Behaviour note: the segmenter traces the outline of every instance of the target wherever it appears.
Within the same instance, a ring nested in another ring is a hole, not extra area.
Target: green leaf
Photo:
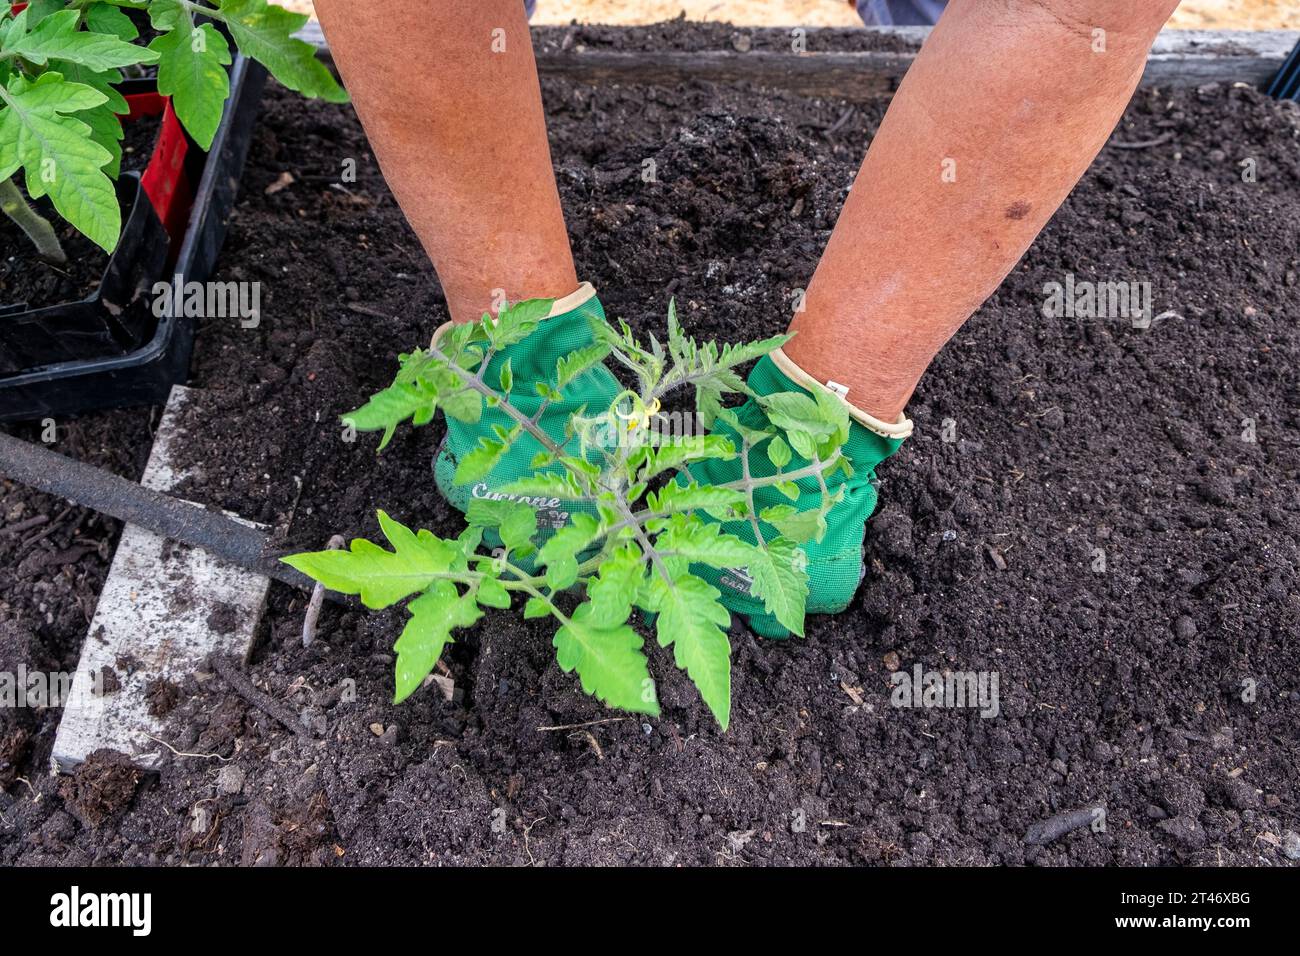
[[[21,166],[25,171],[25,187],[33,200],[48,195],[56,210],[82,233],[110,253],[117,245],[121,227],[121,214],[116,192],[103,168],[112,162],[112,153],[92,137],[92,126],[67,114],[93,109],[107,102],[105,95],[86,85],[66,82],[58,72],[43,73],[33,84],[19,75],[10,78],[7,88],[0,88],[0,179],[8,178]]]
[[[476,424],[481,418],[484,403],[482,394],[468,387],[464,387],[440,393],[440,402],[444,413],[450,417],[467,424]]]
[[[663,647],[673,646],[675,662],[679,668],[685,670],[723,730],[728,728],[731,702],[730,646],[726,631],[730,624],[730,614],[718,601],[721,592],[699,577],[688,574],[677,577],[670,586],[661,576],[654,575],[648,584],[652,611],[657,611],[656,630],[658,643]]]
[[[718,435],[707,435],[703,436],[690,436],[675,440],[671,443],[657,446],[652,450],[645,468],[640,476],[640,480],[648,480],[668,470],[680,468],[688,462],[708,459],[729,460],[735,458],[736,452],[734,445],[728,438]]]
[[[770,421],[787,432],[805,432],[816,435],[829,435],[835,426],[823,419],[823,407],[818,402],[808,395],[796,392],[780,392],[761,397],[760,402]]]
[[[502,306],[495,320],[485,314],[483,329],[491,345],[498,351],[521,341],[533,332],[539,323],[548,316],[554,300],[550,299],[532,299]]]
[[[784,627],[802,637],[808,584],[803,553],[792,540],[782,537],[767,542],[766,548],[753,548],[746,564],[752,581],[753,593],[762,600],[767,611],[775,616]]]
[[[124,42],[131,42],[139,37],[139,32],[134,23],[124,11],[108,3],[94,3],[84,10],[83,21],[86,29],[94,33],[113,35]]]
[[[557,387],[563,389],[581,374],[604,360],[611,350],[607,343],[598,342],[578,349],[561,357],[557,364]]]
[[[640,637],[630,626],[623,624],[615,628],[600,628],[591,623],[592,605],[584,604],[578,607],[567,623],[560,627],[553,640],[559,665],[566,674],[577,670],[584,691],[596,697],[611,707],[658,716],[660,712],[653,681],[650,676]]]
[[[147,49],[122,40],[115,36],[79,30],[79,10],[69,9],[45,17],[26,35],[12,44],[9,50],[36,64],[43,65],[50,59],[64,60],[76,63],[97,71],[132,65],[154,63],[159,55]]]
[[[174,109],[185,128],[204,150],[209,149],[221,120],[230,90],[230,80],[226,68],[232,61],[228,44],[224,36],[208,22],[190,30],[179,27],[154,38],[148,47],[159,55],[158,70],[158,88],[160,93],[171,96]]]
[[[79,113],[77,118],[89,126],[91,139],[109,152],[111,157],[109,164],[102,170],[111,178],[115,178],[119,175],[122,154],[121,143],[124,133],[121,122],[107,101],[100,106]]]
[[[506,443],[486,438],[480,438],[478,445],[460,458],[452,480],[457,484],[465,484],[475,482],[484,478],[497,466],[508,447]]]
[[[505,499],[475,498],[470,501],[466,516],[471,526],[482,528],[496,528],[504,546],[511,550],[523,549],[531,546],[531,539],[537,532],[536,515],[533,509],[521,503]]]
[[[546,583],[553,590],[561,590],[570,586],[576,580],[578,564],[577,555],[593,542],[599,532],[599,522],[589,514],[575,514],[570,525],[557,530],[542,546],[537,556],[537,564],[546,566]]]
[[[551,606],[546,600],[536,597],[530,597],[526,603],[523,615],[525,619],[534,619],[544,617],[551,614]]]
[[[500,488],[501,493],[523,497],[558,498],[565,500],[577,500],[587,497],[569,472],[563,473],[541,473],[528,476],[509,482]]]
[[[394,704],[400,703],[418,689],[427,675],[432,672],[445,646],[452,642],[451,633],[453,629],[470,627],[483,615],[472,598],[460,595],[452,582],[444,580],[437,582],[407,606],[411,616],[395,644],[396,655]]]
[[[719,387],[706,383],[698,383],[696,387],[696,411],[703,427],[711,429],[722,409],[722,393]]]
[[[378,449],[383,450],[390,441],[398,425],[412,418],[430,421],[437,402],[431,395],[414,385],[395,383],[375,394],[361,407],[341,417],[341,421],[359,431],[383,430],[384,434]]]
[[[746,566],[758,549],[735,535],[724,533],[717,523],[707,523],[678,513],[670,519],[664,530],[660,532],[655,541],[656,550],[663,552],[672,552],[691,561],[722,569]]]
[[[374,609],[383,608],[429,587],[439,576],[448,572],[456,558],[464,556],[455,544],[441,539],[426,530],[415,533],[380,510],[378,516],[382,531],[394,550],[390,552],[365,539],[353,539],[349,550],[332,550],[291,555],[280,559],[334,591],[347,594],[359,594],[365,606]]]
[[[507,358],[501,368],[499,376],[499,381],[500,391],[507,394],[512,390],[513,384],[513,376],[510,358]]]
[[[477,590],[476,597],[479,604],[500,609],[508,609],[511,605],[511,597],[509,592],[496,578],[485,577],[480,582]]]
[[[824,512],[819,508],[800,511],[792,505],[778,504],[767,507],[760,512],[760,518],[777,529],[780,534],[796,542],[806,542],[813,539],[820,539],[826,529]]]
[[[685,485],[676,482],[672,482],[650,495],[648,501],[651,510],[665,514],[695,510],[704,510],[721,519],[746,504],[747,498],[742,491],[692,483]]]
[[[316,58],[314,45],[292,36],[310,20],[308,15],[291,12],[262,0],[220,0],[220,17],[226,24],[240,51],[264,64],[275,78],[287,87],[308,96],[338,103],[348,102],[347,95],[334,79],[327,67]]]
[[[784,468],[792,460],[792,454],[789,445],[779,436],[773,436],[767,445],[766,452],[770,462],[778,469]]]
[[[66,82],[79,83],[89,86],[106,96],[107,102],[93,110],[107,109],[120,116],[129,113],[130,108],[124,97],[115,87],[123,82],[124,76],[120,69],[97,71],[65,60],[50,60],[49,71],[61,74]]]
[[[68,0],[34,0],[27,6],[26,10],[28,25],[34,24],[53,13],[66,8]],[[10,6],[6,3],[5,7]]]
[[[630,614],[633,601],[639,593],[646,569],[640,549],[631,543],[618,548],[599,565],[597,576],[588,582],[587,591],[591,607],[590,619],[592,624],[599,627],[615,627],[625,622]]]

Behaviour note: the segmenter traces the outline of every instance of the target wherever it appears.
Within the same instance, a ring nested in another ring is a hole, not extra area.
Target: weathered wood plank
[[[925,27],[843,29],[808,28],[801,39],[806,52],[795,53],[788,28],[736,29],[750,42],[750,49],[667,50],[648,44],[642,49],[588,47],[574,41],[574,27],[536,27],[532,31],[540,72],[545,76],[560,76],[580,81],[661,85],[697,80],[725,83],[746,82],[786,89],[807,95],[865,98],[889,91],[907,70],[928,33]],[[1266,31],[1212,31],[1166,30],[1159,35],[1149,58],[1142,84],[1175,87],[1217,82],[1263,83],[1279,69],[1291,48],[1300,40],[1300,30]],[[318,23],[310,22],[299,35],[329,51]],[[873,47],[869,49],[843,49],[847,46]]]
[[[164,720],[150,713],[148,691],[155,680],[179,684],[213,652],[248,655],[269,588],[269,579],[215,558],[203,550],[178,544],[132,524],[125,526],[85,641],[52,751],[53,770],[69,772],[99,747],[126,753],[146,769],[156,764],[165,748],[151,737],[161,737]],[[178,469],[175,451],[183,436],[178,427],[178,415],[192,393],[179,385],[171,392],[141,484],[159,491],[172,491],[187,475]],[[107,667],[113,676],[107,684],[101,679]]]

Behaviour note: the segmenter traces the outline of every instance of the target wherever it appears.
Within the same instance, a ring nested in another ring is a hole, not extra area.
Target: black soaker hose
[[[110,473],[0,432],[0,476],[143,528],[160,535],[199,548],[239,566],[309,592],[316,582],[276,558],[264,533],[216,512],[150,489]],[[342,601],[342,596],[327,592],[329,598]]]

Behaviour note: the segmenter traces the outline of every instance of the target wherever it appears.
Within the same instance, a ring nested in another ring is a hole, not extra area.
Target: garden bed
[[[392,707],[392,651],[401,616],[327,607],[314,645],[299,645],[306,595],[275,584],[252,679],[306,722],[295,735],[210,673],[194,674],[170,714],[162,771],[144,776],[109,758],[94,758],[69,779],[46,776],[57,711],[0,714],[0,863],[796,863],[1285,864],[1284,833],[1299,829],[1300,625],[1300,389],[1295,370],[1300,354],[1300,110],[1240,88],[1140,92],[1115,138],[1147,149],[1108,148],[1012,276],[941,354],[910,407],[917,433],[881,471],[881,508],[868,526],[868,577],[848,613],[810,619],[807,640],[772,644],[735,627],[732,729],[723,735],[664,652],[648,641],[664,716],[614,719],[554,666],[548,627],[492,613],[445,655],[460,698],[448,703],[431,687]],[[446,316],[432,271],[386,188],[350,109],[300,99],[270,88],[215,279],[263,282],[261,326],[216,319],[199,330],[186,435],[199,474],[180,494],[278,528],[287,548],[320,547],[333,533],[374,536],[374,510],[450,535],[461,521],[437,495],[428,463],[440,434],[406,429],[378,459],[372,435],[347,444],[336,419],[390,380],[396,354],[424,341]],[[595,282],[610,314],[661,333],[668,294],[693,332],[734,341],[784,329],[792,290],[807,281],[883,106],[692,83],[677,89],[596,87],[555,78],[544,83],[555,159],[581,276]],[[114,523],[32,492],[0,489],[0,669],[74,668],[118,529]],[[1151,283],[1155,311],[1177,313],[1142,331],[1123,320],[1045,319],[1043,285],[1076,278]],[[55,449],[139,477],[155,412],[100,413],[61,426]],[[890,671],[997,671],[1001,713],[890,708]],[[1056,812],[1105,805],[1106,831],[1077,830],[1044,847],[1025,844],[1026,829]],[[337,182],[344,158],[357,159],[358,182]],[[1259,181],[1243,183],[1238,161],[1255,158]],[[641,181],[643,159],[655,158],[658,183]],[[1242,441],[1243,419],[1253,419],[1257,442]]]

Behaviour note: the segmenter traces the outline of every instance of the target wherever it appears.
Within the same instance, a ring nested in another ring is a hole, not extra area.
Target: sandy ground
[[[853,26],[860,22],[847,0],[538,0],[538,10],[533,22],[540,24],[568,23],[572,20],[613,24],[645,24],[672,18],[684,11],[688,19],[727,21],[739,24],[760,25]],[[1175,28],[1198,29],[1300,29],[1300,0],[1184,0],[1169,24]],[[312,0],[278,0],[284,5],[294,9],[311,12]]]

